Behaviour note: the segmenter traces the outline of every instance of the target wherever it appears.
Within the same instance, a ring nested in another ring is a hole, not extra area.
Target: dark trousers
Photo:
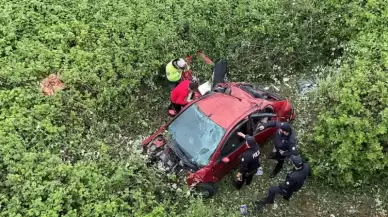
[[[278,186],[273,186],[269,188],[267,197],[262,200],[262,205],[273,204],[275,199],[276,194],[280,194],[285,200],[289,200],[292,196],[293,195],[293,191],[287,191],[281,190],[283,189]]]
[[[173,82],[169,81],[168,86],[171,92],[176,86],[178,86],[181,81],[182,80],[177,80],[179,81]]]
[[[239,190],[243,186],[244,182],[246,185],[250,185],[253,179],[253,178],[257,171],[257,169],[251,172],[242,174],[241,176],[241,180],[234,180],[233,185],[235,188]]]
[[[177,113],[179,113],[181,110],[183,106],[178,104],[176,104],[170,101],[169,110],[172,109]]]
[[[273,154],[274,155],[269,158],[276,160],[277,160],[277,163],[272,173],[275,176],[280,172],[283,166],[285,161],[285,157],[281,156],[279,152],[277,152]]]

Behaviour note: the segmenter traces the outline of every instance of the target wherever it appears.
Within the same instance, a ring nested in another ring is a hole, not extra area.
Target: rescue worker
[[[273,150],[273,155],[269,158],[277,160],[277,164],[274,169],[270,176],[270,178],[274,178],[281,170],[283,166],[285,159],[291,155],[298,155],[296,148],[296,143],[295,136],[291,127],[289,123],[285,122],[273,121],[271,121],[259,127],[259,130],[263,130],[270,127],[276,127],[280,129],[276,132],[275,139],[275,146]]]
[[[192,101],[189,97],[190,94],[198,89],[199,84],[195,81],[184,80],[176,87],[171,91],[170,100],[171,102],[169,108],[169,113],[172,117],[173,116],[177,113],[179,113],[182,108],[183,107],[191,101]]]
[[[184,59],[182,58],[178,58],[176,59],[175,59],[166,64],[165,69],[167,79],[169,82],[169,86],[170,90],[174,89],[180,82],[181,81],[182,73],[183,71],[188,69],[188,65]]]
[[[255,138],[251,136],[243,134],[242,132],[238,132],[237,135],[243,137],[246,141],[247,148],[246,150],[242,155],[239,172],[238,173],[236,177],[238,178],[233,183],[234,187],[239,190],[245,182],[246,185],[249,185],[252,181],[254,176],[257,172],[257,171],[260,166],[260,162],[259,157],[260,153],[258,144],[256,142]]]
[[[280,194],[283,198],[288,201],[292,197],[293,193],[298,191],[304,186],[305,182],[310,175],[311,177],[311,170],[308,164],[303,162],[302,158],[300,156],[296,156],[292,155],[290,158],[294,167],[294,168],[291,172],[287,174],[285,182],[277,186],[273,186],[269,188],[267,197],[259,201],[255,201],[257,208],[260,213],[267,204],[273,204],[275,199],[276,194]]]

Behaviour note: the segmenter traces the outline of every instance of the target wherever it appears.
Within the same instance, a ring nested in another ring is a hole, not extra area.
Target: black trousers
[[[243,186],[244,182],[246,185],[250,185],[252,181],[254,176],[257,172],[257,169],[248,173],[245,173],[241,175],[241,180],[234,180],[233,185],[235,188],[239,190]]]
[[[170,101],[169,110],[172,109],[178,113],[180,112],[183,106],[178,104],[176,104]]]
[[[167,81],[169,82],[168,85],[168,86],[171,92],[176,86],[178,86],[181,81],[182,80],[179,80],[175,82]]]
[[[275,199],[276,194],[280,194],[285,200],[289,200],[292,196],[293,195],[293,191],[286,191],[281,188],[278,186],[273,186],[269,188],[267,197],[262,200],[262,205],[273,204]]]
[[[281,170],[283,166],[285,161],[285,157],[280,154],[279,152],[275,152],[270,158],[278,161],[277,162],[277,163],[272,173],[274,176],[278,174]]]

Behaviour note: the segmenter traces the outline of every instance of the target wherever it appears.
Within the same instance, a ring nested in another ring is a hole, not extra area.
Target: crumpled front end
[[[170,143],[163,135],[159,135],[153,140],[148,144],[146,148],[149,161],[149,164],[153,164],[157,166],[157,168],[169,174],[174,174],[178,175],[182,174],[182,175],[187,173],[187,171],[194,171],[189,166],[185,165],[184,161],[174,152],[169,144]]]

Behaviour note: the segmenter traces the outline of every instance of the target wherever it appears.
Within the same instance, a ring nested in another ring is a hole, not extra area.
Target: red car
[[[186,175],[186,183],[201,194],[205,199],[213,196],[216,192],[215,183],[219,182],[222,178],[239,165],[241,155],[246,149],[245,141],[235,133],[240,132],[254,136],[259,144],[264,144],[275,132],[276,128],[269,128],[262,131],[257,130],[262,123],[272,120],[289,121],[295,118],[293,107],[289,101],[250,84],[246,83],[225,82],[216,84],[211,91],[187,105],[179,114],[168,123],[162,126],[152,135],[143,141],[143,153],[147,153],[151,162],[158,162],[159,167],[170,173],[181,175]]]

